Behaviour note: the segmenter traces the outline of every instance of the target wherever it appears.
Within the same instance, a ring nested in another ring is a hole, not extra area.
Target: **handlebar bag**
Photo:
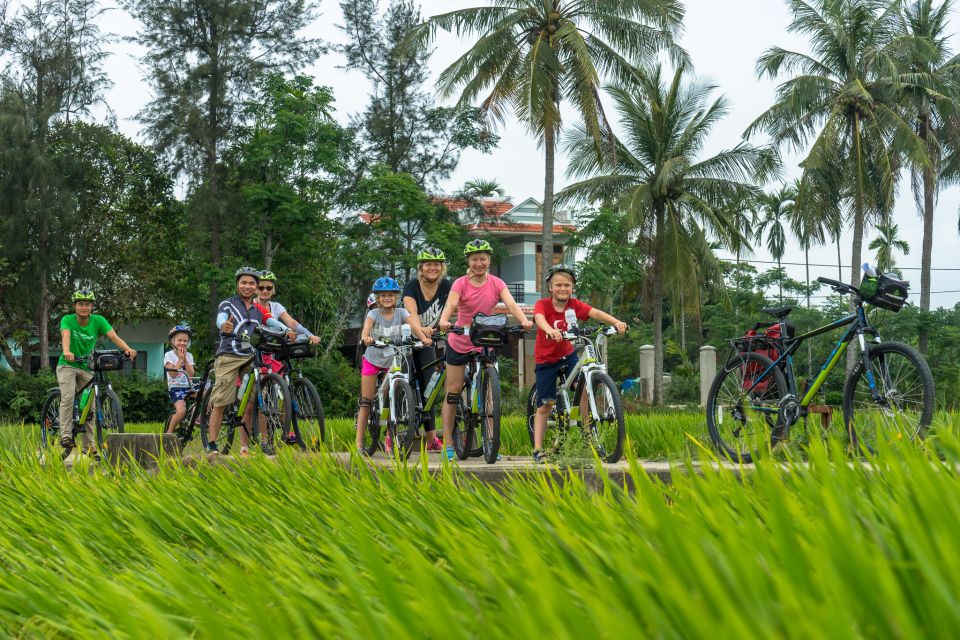
[[[471,341],[475,346],[486,347],[493,347],[504,346],[507,342],[507,317],[501,314],[493,315],[478,314],[474,316],[470,329],[470,337]]]
[[[119,354],[110,352],[94,352],[90,357],[90,369],[97,371],[110,371],[119,370],[123,364]]]

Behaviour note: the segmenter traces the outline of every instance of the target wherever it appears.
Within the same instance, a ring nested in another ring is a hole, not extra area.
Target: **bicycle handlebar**
[[[830,286],[835,292],[843,294],[844,293],[855,293],[859,295],[859,289],[849,284],[821,276],[817,278],[817,282]]]

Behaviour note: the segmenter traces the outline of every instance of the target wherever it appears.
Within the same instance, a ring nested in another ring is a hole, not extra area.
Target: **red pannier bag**
[[[747,331],[744,335],[740,352],[744,354],[749,353],[755,353],[763,355],[775,361],[781,356],[780,351],[771,340],[779,340],[782,336],[782,331],[780,323],[776,323],[766,328],[760,333],[761,324],[757,323],[754,328]],[[755,379],[763,374],[765,369],[761,364],[752,361],[742,365],[743,370],[743,386],[745,390],[752,388],[752,394],[763,395],[774,380],[769,375],[754,386]]]

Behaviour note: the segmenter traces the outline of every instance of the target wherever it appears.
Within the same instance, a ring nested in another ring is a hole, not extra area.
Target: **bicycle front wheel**
[[[615,463],[622,457],[625,438],[625,426],[622,399],[615,384],[607,373],[597,372],[590,376],[589,394],[585,397],[581,395],[581,405],[579,413],[584,432],[588,435],[592,446],[603,461],[609,463]],[[591,408],[589,398],[592,393],[596,412]]]
[[[931,422],[934,408],[934,384],[929,367],[919,352],[906,344],[889,342],[869,347],[870,365],[869,376],[861,358],[845,385],[843,406],[844,422],[853,444],[866,451],[874,451],[879,441],[884,440],[893,446],[925,437]],[[878,396],[875,400],[871,391],[871,376]]]
[[[255,414],[257,418],[253,430],[259,433],[258,437],[264,437],[259,430],[259,424],[262,420],[265,424],[266,437],[270,438],[276,444],[290,443],[305,448],[297,423],[292,420],[292,396],[288,386],[278,374],[269,373],[262,376],[258,382],[257,393],[257,403],[255,407]]]
[[[110,388],[101,388],[97,396],[96,409],[96,437],[98,449],[103,450],[107,434],[111,432],[118,433],[124,433],[124,428],[121,405],[119,398],[114,390]]]
[[[731,357],[714,379],[708,396],[706,408],[707,424],[711,439],[716,449],[734,461],[750,463],[758,452],[767,449],[779,421],[779,399],[788,393],[784,375],[769,357],[756,353],[741,353]]]
[[[394,415],[388,424],[388,430],[390,434],[395,453],[400,459],[404,460],[409,456],[412,445],[418,431],[417,402],[411,385],[405,380],[398,379],[393,382]]]
[[[465,400],[461,394],[458,402],[453,430],[453,446],[457,457],[461,460],[482,455],[482,443],[480,442],[478,430],[474,428],[475,418]]]
[[[40,423],[40,449],[59,446],[59,442],[61,437],[60,432],[59,411],[61,396],[59,389],[55,389],[49,392],[41,408]]]
[[[497,462],[500,446],[500,421],[501,417],[499,377],[498,372],[494,366],[482,368],[479,392],[479,413],[476,427],[481,433],[483,456],[486,463],[491,464]]]
[[[290,389],[295,401],[293,416],[294,421],[297,422],[300,434],[304,439],[306,447],[316,450],[320,448],[325,439],[325,420],[321,400],[314,384],[306,378],[297,378],[290,383]]]

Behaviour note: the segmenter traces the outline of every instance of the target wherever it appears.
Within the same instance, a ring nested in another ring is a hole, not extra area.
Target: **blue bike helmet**
[[[377,279],[374,284],[372,290],[374,293],[393,292],[400,293],[401,288],[397,280],[393,278],[385,276]]]
[[[188,336],[188,340],[192,338],[193,334],[193,330],[189,326],[185,324],[178,324],[171,329],[168,334],[168,341],[172,341],[175,335],[179,333],[184,333]]]

